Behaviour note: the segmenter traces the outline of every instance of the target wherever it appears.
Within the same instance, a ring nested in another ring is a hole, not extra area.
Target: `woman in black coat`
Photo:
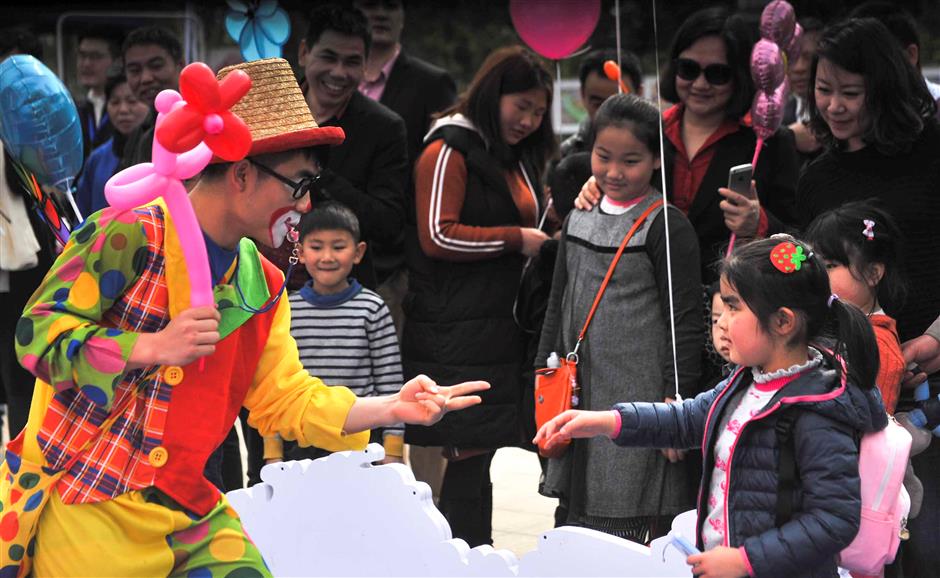
[[[450,522],[454,537],[464,538],[471,546],[491,543],[492,488],[489,476],[489,466],[496,448],[522,444],[522,426],[519,413],[525,357],[525,337],[513,318],[513,306],[526,257],[534,256],[548,236],[537,228],[543,209],[538,179],[555,144],[549,115],[552,95],[552,77],[533,54],[519,46],[497,50],[487,58],[467,92],[433,124],[415,169],[417,228],[408,245],[409,289],[402,306],[406,317],[401,351],[406,375],[426,374],[443,384],[465,381],[467,376],[488,381],[492,388],[483,394],[483,403],[472,410],[450,414],[433,427],[408,427],[405,441],[418,446],[444,446],[449,459],[438,506]]]
[[[905,237],[900,260],[909,284],[905,303],[882,301],[886,313],[895,318],[906,360],[935,371],[936,362],[930,362],[940,351],[940,291],[940,236],[936,231],[940,218],[940,127],[935,119],[936,105],[918,71],[909,63],[897,41],[881,23],[873,19],[853,19],[834,25],[823,33],[810,75],[815,97],[809,100],[810,127],[826,150],[807,167],[799,182],[797,198],[801,221],[806,224],[823,212],[848,202],[873,198],[894,218]],[[924,499],[920,515],[909,523],[911,539],[904,543],[901,556],[906,576],[937,576],[940,561],[940,491],[940,443],[935,443],[912,460],[914,470],[925,486]],[[908,410],[912,404],[910,390],[902,390],[897,410]],[[930,376],[932,396],[940,392],[940,373]],[[909,382],[920,384],[928,377],[918,371]]]

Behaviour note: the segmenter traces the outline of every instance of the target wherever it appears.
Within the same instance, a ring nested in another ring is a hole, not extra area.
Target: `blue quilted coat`
[[[743,547],[756,577],[836,577],[836,555],[854,539],[860,523],[860,483],[858,471],[858,442],[860,434],[883,429],[888,421],[877,388],[865,391],[850,382],[843,387],[834,370],[823,367],[809,370],[785,386],[742,429],[729,461],[728,522],[727,546]],[[615,441],[618,445],[669,448],[703,447],[704,471],[699,491],[697,541],[701,549],[701,526],[706,518],[709,481],[714,467],[713,449],[723,413],[734,411],[728,402],[751,384],[751,371],[737,371],[713,389],[679,404],[633,403],[615,405],[622,418],[622,429]],[[792,428],[798,475],[791,520],[779,527],[775,523],[779,453],[775,424],[783,411],[792,412],[795,420]]]

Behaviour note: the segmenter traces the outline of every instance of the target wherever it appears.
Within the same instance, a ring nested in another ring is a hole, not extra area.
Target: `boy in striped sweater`
[[[299,262],[305,266],[312,279],[289,297],[291,312],[291,334],[297,343],[301,362],[311,374],[320,376],[327,385],[344,385],[360,397],[391,394],[397,392],[402,382],[402,370],[398,340],[389,309],[379,295],[363,286],[350,275],[352,268],[362,260],[367,244],[361,240],[358,220],[353,212],[343,204],[329,200],[317,205],[300,221]],[[289,459],[316,459],[330,453],[317,447],[301,447],[276,435],[265,439],[264,454],[266,463]],[[383,444],[386,456],[384,463],[402,463],[403,425],[396,425],[372,431],[371,441]]]

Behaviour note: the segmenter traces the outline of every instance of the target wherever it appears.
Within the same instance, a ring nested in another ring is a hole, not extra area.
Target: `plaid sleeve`
[[[76,386],[94,403],[109,409],[114,393],[114,384],[119,382],[139,334],[101,326],[102,316],[140,276],[140,268],[146,261],[148,238],[133,212],[117,213],[109,208],[93,215],[76,231],[27,305],[16,327],[16,352],[22,366],[60,392]]]

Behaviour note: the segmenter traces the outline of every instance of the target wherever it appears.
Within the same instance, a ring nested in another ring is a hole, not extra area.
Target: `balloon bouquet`
[[[71,230],[81,222],[82,218],[72,195],[73,182],[83,163],[82,132],[76,107],[69,92],[56,75],[34,56],[20,54],[6,58],[0,65],[0,133],[5,149],[10,153],[15,170],[25,188],[31,193],[34,207],[53,232],[58,242],[63,246],[67,243]],[[43,186],[51,187],[61,192],[68,204],[64,205],[52,194],[44,190]]]
[[[173,90],[164,90],[156,97],[155,106],[158,113],[152,151],[152,162],[141,163],[128,168],[111,177],[105,187],[105,196],[112,208],[123,211],[163,198],[178,233],[190,279],[191,307],[210,306],[214,301],[205,241],[183,182],[201,172],[215,156],[226,161],[242,160],[251,148],[251,133],[246,123],[228,110],[247,93],[251,86],[251,78],[244,72],[236,69],[219,82],[207,64],[195,62],[182,69],[179,83],[181,94]]]
[[[773,0],[763,10],[760,22],[761,39],[753,47],[750,61],[751,75],[757,90],[750,110],[753,129],[757,136],[757,141],[752,161],[752,167],[756,167],[765,141],[772,136],[781,125],[786,101],[789,90],[789,84],[786,78],[788,63],[796,61],[799,57],[801,49],[802,28],[795,20],[794,8],[786,0]],[[732,233],[726,255],[731,255],[737,235]]]

